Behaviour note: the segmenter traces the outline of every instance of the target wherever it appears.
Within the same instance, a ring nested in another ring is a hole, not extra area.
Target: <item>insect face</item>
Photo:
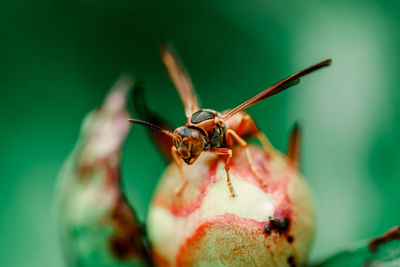
[[[174,139],[174,144],[180,156],[186,163],[190,165],[194,163],[199,156],[203,150],[204,146],[204,139],[202,133],[197,129],[191,127],[187,127],[183,126],[178,128],[174,131],[174,135],[176,135],[178,139]]]

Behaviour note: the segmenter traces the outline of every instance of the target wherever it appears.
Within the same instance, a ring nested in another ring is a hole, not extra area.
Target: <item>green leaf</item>
[[[344,266],[352,267],[350,266],[369,266],[367,267],[379,266],[383,267],[388,266],[400,266],[400,226],[396,226],[383,235],[374,239],[369,242],[365,242],[357,247],[340,252],[317,266],[323,267]]]

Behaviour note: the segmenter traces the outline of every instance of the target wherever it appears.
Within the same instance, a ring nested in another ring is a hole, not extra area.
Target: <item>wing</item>
[[[191,81],[187,73],[180,62],[172,48],[172,47],[167,44],[163,44],[161,47],[161,58],[164,65],[167,71],[179,94],[184,105],[185,111],[186,116],[189,117],[193,113],[199,110],[199,105],[198,100],[194,92],[193,86]]]
[[[331,65],[331,60],[329,59],[324,61],[323,61],[307,68],[290,76],[287,78],[282,80],[270,87],[264,90],[241,104],[228,112],[223,117],[224,120],[227,120],[234,115],[239,112],[255,104],[284,90],[298,84],[300,81],[300,77],[317,70],[323,67]]]
[[[165,129],[173,132],[172,126],[163,118],[158,114],[149,109],[146,101],[144,85],[140,82],[137,82],[134,87],[132,95],[133,97],[133,105],[136,113],[141,120],[148,122],[153,125],[156,125],[160,127],[160,129]],[[163,156],[166,162],[172,162],[173,160],[170,151],[171,147],[173,144],[171,137],[158,130],[149,129],[148,133],[151,137],[154,143]]]

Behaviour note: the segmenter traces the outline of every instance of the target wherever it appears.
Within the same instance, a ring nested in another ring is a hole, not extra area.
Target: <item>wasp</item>
[[[252,171],[262,187],[266,186],[255,168],[248,148],[248,144],[245,139],[249,137],[254,137],[258,138],[264,147],[269,146],[269,141],[259,129],[249,114],[243,111],[247,108],[282,91],[298,84],[301,77],[331,64],[330,59],[320,62],[296,73],[280,81],[269,87],[232,109],[221,113],[211,109],[201,109],[190,78],[171,46],[165,44],[161,46],[161,58],[166,70],[177,90],[183,103],[187,120],[185,126],[178,127],[173,132],[152,123],[135,119],[128,120],[132,123],[143,125],[171,138],[173,144],[169,150],[175,163],[179,170],[182,181],[181,185],[177,190],[177,194],[181,194],[187,184],[182,169],[182,161],[189,165],[193,164],[203,151],[208,151],[225,157],[225,167],[227,182],[232,198],[236,195],[230,179],[229,173],[232,156],[232,148],[235,142],[246,149],[247,159]]]

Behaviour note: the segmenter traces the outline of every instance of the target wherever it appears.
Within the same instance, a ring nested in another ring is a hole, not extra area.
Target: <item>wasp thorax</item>
[[[174,133],[178,138],[174,140],[174,144],[179,154],[184,161],[189,165],[194,163],[199,156],[203,150],[204,146],[204,141],[202,133],[197,128],[187,127],[183,126],[185,127],[180,127],[175,130]]]

